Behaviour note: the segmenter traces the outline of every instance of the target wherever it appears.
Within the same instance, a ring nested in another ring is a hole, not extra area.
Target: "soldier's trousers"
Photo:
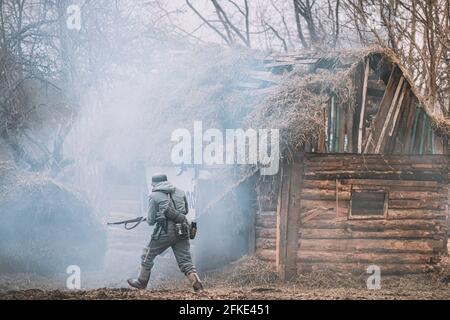
[[[143,250],[143,254],[141,258],[141,264],[142,268],[150,272],[154,264],[154,259],[159,255],[166,251],[171,246],[181,272],[186,275],[197,271],[192,261],[190,250],[190,243],[188,238],[184,239],[178,239],[173,229],[170,227],[167,233],[162,231],[159,237],[153,236],[148,246]]]

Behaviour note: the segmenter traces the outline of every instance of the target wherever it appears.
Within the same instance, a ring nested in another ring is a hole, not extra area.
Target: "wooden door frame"
[[[278,196],[277,215],[276,252],[276,268],[282,281],[288,281],[297,275],[297,258],[298,252],[299,226],[301,207],[301,191],[303,183],[303,156],[290,163],[283,163],[281,167],[280,186]]]

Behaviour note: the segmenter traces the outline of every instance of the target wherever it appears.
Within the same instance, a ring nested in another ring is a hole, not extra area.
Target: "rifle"
[[[124,225],[125,229],[127,230],[131,230],[135,228],[141,224],[143,222],[147,221],[147,218],[141,217],[139,217],[135,219],[126,220],[117,222],[107,223],[108,226],[113,225]],[[129,224],[133,224],[133,225],[129,227]]]

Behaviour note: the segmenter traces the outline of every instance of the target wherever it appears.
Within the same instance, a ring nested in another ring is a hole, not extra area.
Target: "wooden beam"
[[[408,86],[406,84],[403,88],[403,90],[400,96],[400,99],[397,105],[394,115],[391,128],[389,132],[389,135],[391,138],[395,130],[400,112],[401,111],[403,102],[408,90]]]
[[[364,76],[363,91],[361,109],[359,125],[358,136],[358,153],[362,153],[362,147],[363,131],[365,115],[365,111],[367,92],[368,79],[369,75],[370,65],[369,60],[367,59],[365,67]]]
[[[280,187],[279,202],[277,210],[277,223],[276,246],[276,267],[281,279],[285,281],[290,279],[297,275],[297,268],[296,259],[298,248],[298,221],[300,216],[301,202],[302,175],[303,175],[302,159],[291,164],[284,164],[282,170],[282,179]]]
[[[404,83],[405,79],[402,75],[396,88],[396,90],[387,115],[385,119],[379,136],[377,142],[375,149],[375,153],[380,153],[381,148],[384,143],[383,143],[387,128],[388,127],[393,113],[397,104],[398,99]]]
[[[394,65],[388,83],[386,87],[385,93],[379,107],[376,115],[371,126],[371,131],[368,138],[364,149],[364,153],[373,153],[375,148],[373,141],[378,141],[377,137],[378,137],[384,123],[384,119],[385,119],[393,100],[395,92],[395,89],[401,76],[400,70]]]
[[[330,121],[329,144],[329,152],[332,153],[334,152],[335,132],[336,122],[335,99],[333,95],[330,100]]]
[[[290,187],[291,167],[287,164],[283,164],[281,171],[280,185],[278,198],[277,213],[277,219],[276,252],[276,269],[282,278],[286,273],[286,258],[287,228],[288,206],[290,194]]]
[[[346,112],[342,105],[338,107],[340,108],[340,109],[339,116],[340,114],[339,125],[339,129],[338,127],[339,133],[339,150],[338,148],[339,153],[344,153],[345,151],[345,141],[346,121]]]

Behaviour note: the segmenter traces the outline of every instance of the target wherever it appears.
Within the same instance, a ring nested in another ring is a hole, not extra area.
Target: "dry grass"
[[[243,286],[271,286],[278,283],[281,283],[277,273],[274,269],[273,265],[270,264],[254,257],[248,257],[246,256],[235,262],[229,266],[221,269],[208,272],[205,277],[205,283],[212,285],[225,285],[238,287]]]

